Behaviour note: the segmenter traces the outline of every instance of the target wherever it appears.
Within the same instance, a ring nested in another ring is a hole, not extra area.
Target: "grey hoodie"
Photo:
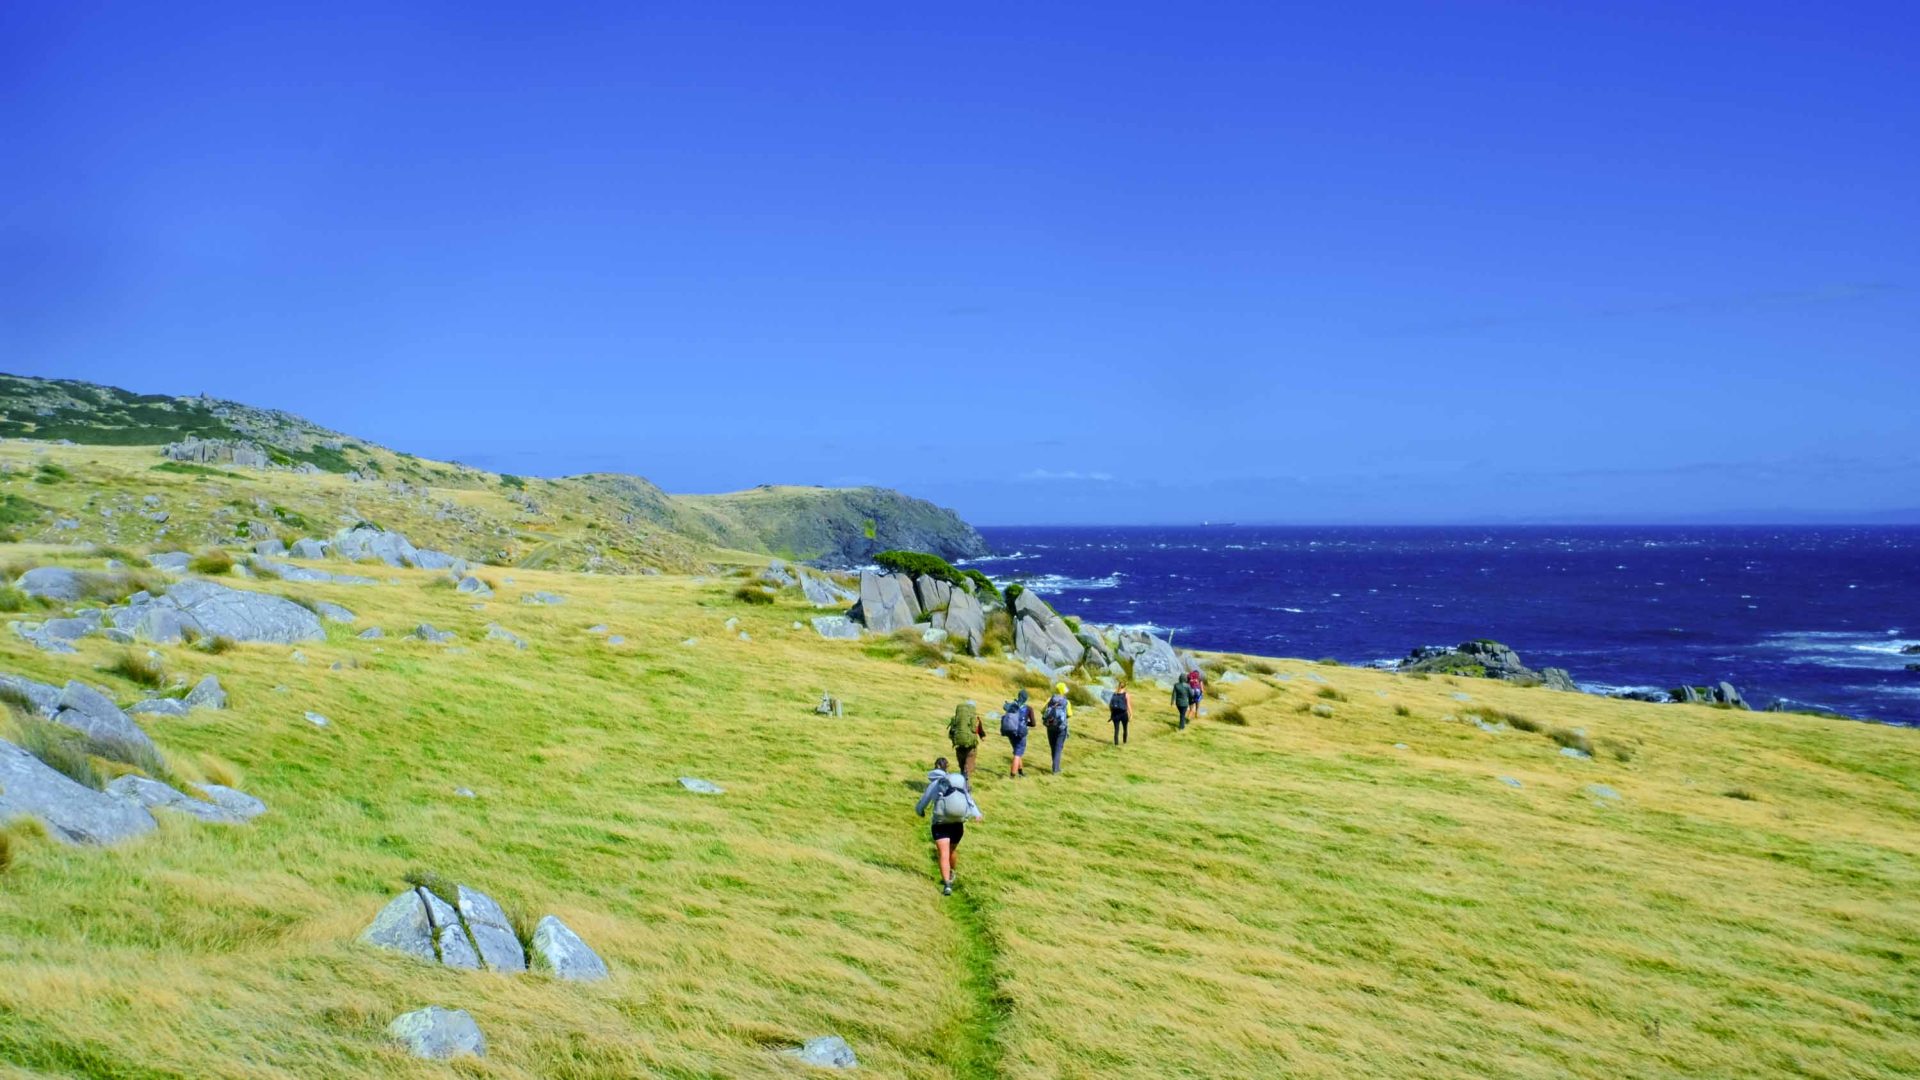
[[[973,799],[967,779],[964,774],[957,772],[951,773],[938,769],[933,769],[928,774],[928,786],[916,805],[916,815],[924,816],[929,805],[934,803],[939,794],[943,782],[966,796],[969,820],[978,820],[983,816]]]

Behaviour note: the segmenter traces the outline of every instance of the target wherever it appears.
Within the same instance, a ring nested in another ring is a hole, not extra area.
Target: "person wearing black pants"
[[[1110,721],[1114,727],[1113,738],[1114,745],[1121,745],[1127,741],[1130,718],[1130,696],[1125,681],[1120,681],[1115,691],[1110,698]]]

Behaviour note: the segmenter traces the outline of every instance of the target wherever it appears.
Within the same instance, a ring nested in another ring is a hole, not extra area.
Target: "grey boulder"
[[[853,1069],[858,1067],[857,1059],[851,1047],[843,1038],[836,1036],[821,1036],[806,1041],[801,1047],[787,1049],[785,1053],[806,1065],[819,1068]]]
[[[278,596],[241,590],[201,580],[187,580],[170,587],[164,597],[154,599],[146,606],[150,609],[170,609],[178,613],[179,620],[205,636],[226,637],[239,642],[287,644],[324,639],[325,633],[318,616],[304,607]],[[141,627],[149,625],[143,617]]]
[[[313,610],[323,618],[329,621],[349,624],[357,620],[357,615],[351,610],[341,605],[325,601],[316,601],[313,605]]]
[[[427,1060],[447,1060],[463,1056],[484,1057],[486,1053],[486,1039],[470,1014],[464,1010],[431,1006],[398,1016],[389,1024],[388,1033],[415,1057]]]
[[[208,783],[199,786],[200,792],[215,804],[242,820],[250,820],[265,813],[267,809],[266,804],[256,797],[222,785]]]
[[[482,579],[469,575],[460,578],[456,585],[457,591],[464,593],[485,597],[493,595],[493,590]]]
[[[410,636],[422,641],[443,644],[453,641],[456,636],[453,632],[439,630],[429,623],[421,623],[415,629]]]
[[[7,741],[0,741],[0,821],[22,815],[42,821],[52,837],[67,843],[107,844],[144,834],[156,827],[151,813],[138,803],[90,789],[55,771],[23,749]]]
[[[183,717],[189,713],[190,708],[184,700],[173,698],[156,698],[140,701],[129,707],[128,712],[132,714],[153,715],[173,717]]]
[[[12,696],[29,704],[43,717],[51,718],[60,708],[61,690],[56,687],[19,676],[0,674],[0,687]]]
[[[256,542],[253,546],[254,555],[266,558],[271,558],[286,554],[288,550],[284,542],[277,538],[270,538]]]
[[[434,923],[429,919],[427,904],[423,897],[425,890],[414,888],[399,894],[382,909],[359,937],[362,942],[376,947],[402,952],[430,961],[437,961]]]
[[[681,777],[678,782],[687,790],[703,794],[724,794],[724,789],[709,781],[693,777]]]
[[[303,538],[295,542],[292,546],[289,553],[294,558],[313,560],[324,558],[327,554],[330,545],[326,541],[309,538]]]
[[[537,923],[532,940],[534,955],[542,966],[558,978],[573,981],[598,981],[608,977],[608,968],[602,958],[556,916],[546,915]]]
[[[141,776],[128,774],[117,778],[107,785],[107,794],[129,799],[150,810],[164,808],[184,813],[208,822],[226,824],[241,824],[247,819],[214,802],[194,798],[166,784]]]
[[[155,749],[150,738],[109,698],[98,690],[81,683],[69,681],[63,689],[59,701],[59,709],[53,716],[54,721],[82,733],[95,740],[120,743],[148,750]]]
[[[519,972],[527,970],[526,956],[506,914],[497,902],[485,894],[462,885],[458,889],[458,912],[485,966],[494,971]]]
[[[148,556],[148,562],[153,568],[172,573],[183,573],[187,571],[191,556],[186,552],[165,552]]]
[[[943,624],[951,639],[964,642],[970,655],[978,656],[982,647],[986,624],[985,612],[978,598],[968,591],[956,589],[951,592]]]
[[[521,601],[528,604],[557,605],[565,602],[564,598],[550,592],[541,591],[525,594],[521,597]]]
[[[832,639],[858,639],[862,632],[861,626],[845,615],[834,616],[817,616],[812,619],[812,626],[821,637]]]
[[[68,568],[47,566],[29,569],[14,582],[15,586],[30,596],[47,599],[72,601],[81,599],[85,594],[86,575]]]
[[[366,558],[376,559],[392,567],[418,566],[419,552],[404,535],[365,525],[337,530],[331,542],[331,553],[350,562]]]
[[[501,640],[510,643],[517,649],[523,650],[527,648],[527,643],[517,635],[496,623],[488,623],[486,637],[490,640]]]
[[[225,709],[227,702],[227,695],[216,676],[210,674],[204,677],[189,691],[184,700],[189,708]]]
[[[799,572],[802,591],[807,601],[817,607],[833,607],[859,599],[858,594],[841,586],[829,578],[803,570]]]
[[[905,574],[884,574],[870,569],[861,572],[858,610],[860,619],[868,629],[878,633],[888,633],[914,625],[920,613],[910,579]]]

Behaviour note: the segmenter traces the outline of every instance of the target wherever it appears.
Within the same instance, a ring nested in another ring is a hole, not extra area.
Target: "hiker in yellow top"
[[[1068,738],[1071,704],[1067,697],[1067,687],[1065,683],[1059,683],[1043,709],[1042,718],[1047,732],[1052,762],[1052,773],[1061,774],[1062,757],[1065,743]]]

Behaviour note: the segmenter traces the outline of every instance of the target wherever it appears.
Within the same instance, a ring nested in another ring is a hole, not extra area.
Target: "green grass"
[[[167,680],[163,663],[144,654],[130,651],[118,656],[105,670],[109,673],[141,686],[156,689],[163,687]]]
[[[0,922],[0,1060],[24,1075],[162,1077],[797,1077],[770,1049],[833,1031],[851,1040],[867,1075],[891,1077],[1524,1077],[1912,1077],[1920,1044],[1920,984],[1912,975],[1920,901],[1920,732],[1807,717],[1628,702],[1476,683],[1476,706],[1633,747],[1632,760],[1569,761],[1547,739],[1492,735],[1456,721],[1449,685],[1343,669],[1338,708],[1306,691],[1307,660],[1264,660],[1295,683],[1238,682],[1219,720],[1175,732],[1165,702],[1140,689],[1130,745],[1114,748],[1089,724],[1068,745],[1066,774],[1008,782],[1004,740],[987,738],[975,784],[987,821],[968,830],[955,897],[940,897],[915,797],[957,702],[974,699],[988,718],[1023,674],[1014,664],[981,659],[936,679],[894,638],[834,643],[790,626],[813,610],[795,597],[743,605],[713,581],[521,571],[487,612],[405,570],[402,587],[299,586],[393,632],[426,620],[461,634],[466,653],[334,627],[299,666],[279,647],[163,651],[172,671],[219,674],[231,707],[145,723],[182,781],[234,779],[273,808],[248,827],[210,827],[165,814],[157,833],[102,852],[13,830]],[[607,958],[613,978],[597,985],[444,970],[357,944],[355,936],[416,870],[487,890],[525,924],[556,912]],[[491,1043],[486,1063],[451,1067],[407,1059],[381,1033],[391,1017],[431,1002],[471,1010]],[[7,668],[48,682],[83,676],[113,655],[91,640],[75,658],[14,649]],[[535,643],[526,653],[482,643],[487,620]],[[811,715],[823,689],[844,699],[844,722]],[[598,621],[629,637],[619,651],[579,629]],[[677,776],[714,779],[724,796],[688,794]],[[518,603],[531,589],[567,595],[559,608]],[[1623,794],[1604,808],[1582,793],[1594,782]],[[283,582],[234,583],[283,594]]]
[[[188,567],[194,573],[206,575],[225,575],[230,573],[235,565],[232,555],[222,548],[210,548],[199,553],[189,560]]]

